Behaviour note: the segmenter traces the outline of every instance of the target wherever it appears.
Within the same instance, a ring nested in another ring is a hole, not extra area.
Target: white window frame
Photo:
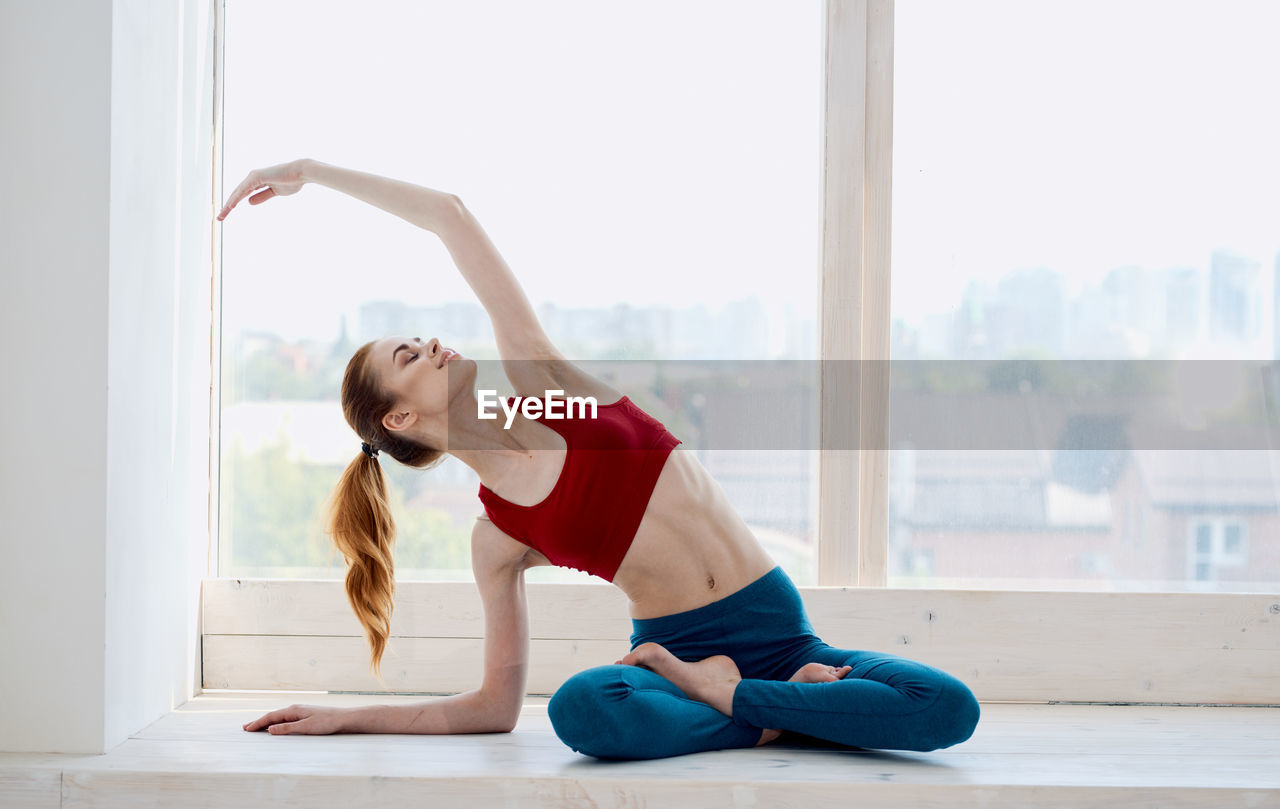
[[[888,450],[821,450],[818,481],[817,586],[800,588],[815,629],[831,644],[897,653],[955,672],[984,700],[1280,704],[1280,679],[1256,674],[1273,671],[1277,642],[1265,631],[1240,634],[1280,617],[1280,595],[896,589],[886,587],[888,553]],[[821,433],[857,436],[861,447],[888,447],[888,393],[894,0],[824,0],[824,69],[821,222],[820,357],[825,360],[868,360],[852,378],[823,367]],[[206,579],[201,630],[204,688],[383,691],[368,671],[368,646],[337,581]],[[397,621],[383,667],[391,692],[441,693],[473,688],[480,682],[483,641],[482,611],[472,583],[404,582],[397,587]],[[625,654],[630,629],[624,596],[610,585],[529,583],[532,646],[529,693],[549,693],[571,673]],[[219,367],[214,351],[211,415],[211,570],[216,570]],[[223,7],[218,2],[216,29],[215,177],[221,177]],[[214,346],[220,346],[218,287],[215,282]],[[214,278],[221,258],[215,239]],[[1105,672],[1087,663],[1105,660]]]

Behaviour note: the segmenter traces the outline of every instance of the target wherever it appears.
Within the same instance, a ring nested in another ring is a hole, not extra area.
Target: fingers
[[[281,711],[274,711],[243,725],[244,730],[252,732],[266,728],[283,717],[278,715],[284,713]]]
[[[251,732],[263,729],[270,731],[271,727],[279,723],[300,719],[296,706],[291,706],[270,712],[244,725],[243,729]]]
[[[247,188],[253,177],[252,173],[242,181],[233,191],[224,205],[220,214],[220,218],[226,215],[234,207],[248,190]]]
[[[275,195],[274,188],[268,187],[267,189],[255,195],[249,199],[250,204],[255,205],[260,204]]]
[[[270,713],[249,722],[242,726],[245,731],[256,731],[265,724],[272,714]]]
[[[223,220],[236,205],[247,195],[261,188],[264,184],[252,171],[236,188],[227,200],[217,217],[219,221]]]

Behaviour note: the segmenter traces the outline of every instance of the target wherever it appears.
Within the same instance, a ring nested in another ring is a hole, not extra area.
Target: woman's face
[[[419,418],[429,418],[445,415],[455,397],[464,391],[469,391],[475,380],[475,362],[441,345],[435,337],[424,343],[421,339],[392,336],[377,341],[373,347],[371,357],[379,377],[397,401],[396,408],[382,420],[389,429],[403,429]]]

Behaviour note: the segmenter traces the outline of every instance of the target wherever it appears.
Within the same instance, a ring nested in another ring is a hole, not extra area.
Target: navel
[[[709,589],[714,589],[716,585],[715,580],[713,576],[709,574],[707,578],[707,585]]]

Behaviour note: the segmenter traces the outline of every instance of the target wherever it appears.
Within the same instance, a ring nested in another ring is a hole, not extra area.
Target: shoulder
[[[526,347],[519,358],[503,354],[503,368],[517,395],[521,397],[543,398],[549,390],[562,390],[565,396],[593,397],[601,404],[611,403],[621,398],[621,393],[601,379],[587,372],[573,361],[565,357],[549,345]]]
[[[555,382],[556,389],[562,391],[565,397],[592,397],[601,405],[613,404],[621,399],[624,394],[602,380],[588,373],[566,358],[552,362],[549,377]]]

